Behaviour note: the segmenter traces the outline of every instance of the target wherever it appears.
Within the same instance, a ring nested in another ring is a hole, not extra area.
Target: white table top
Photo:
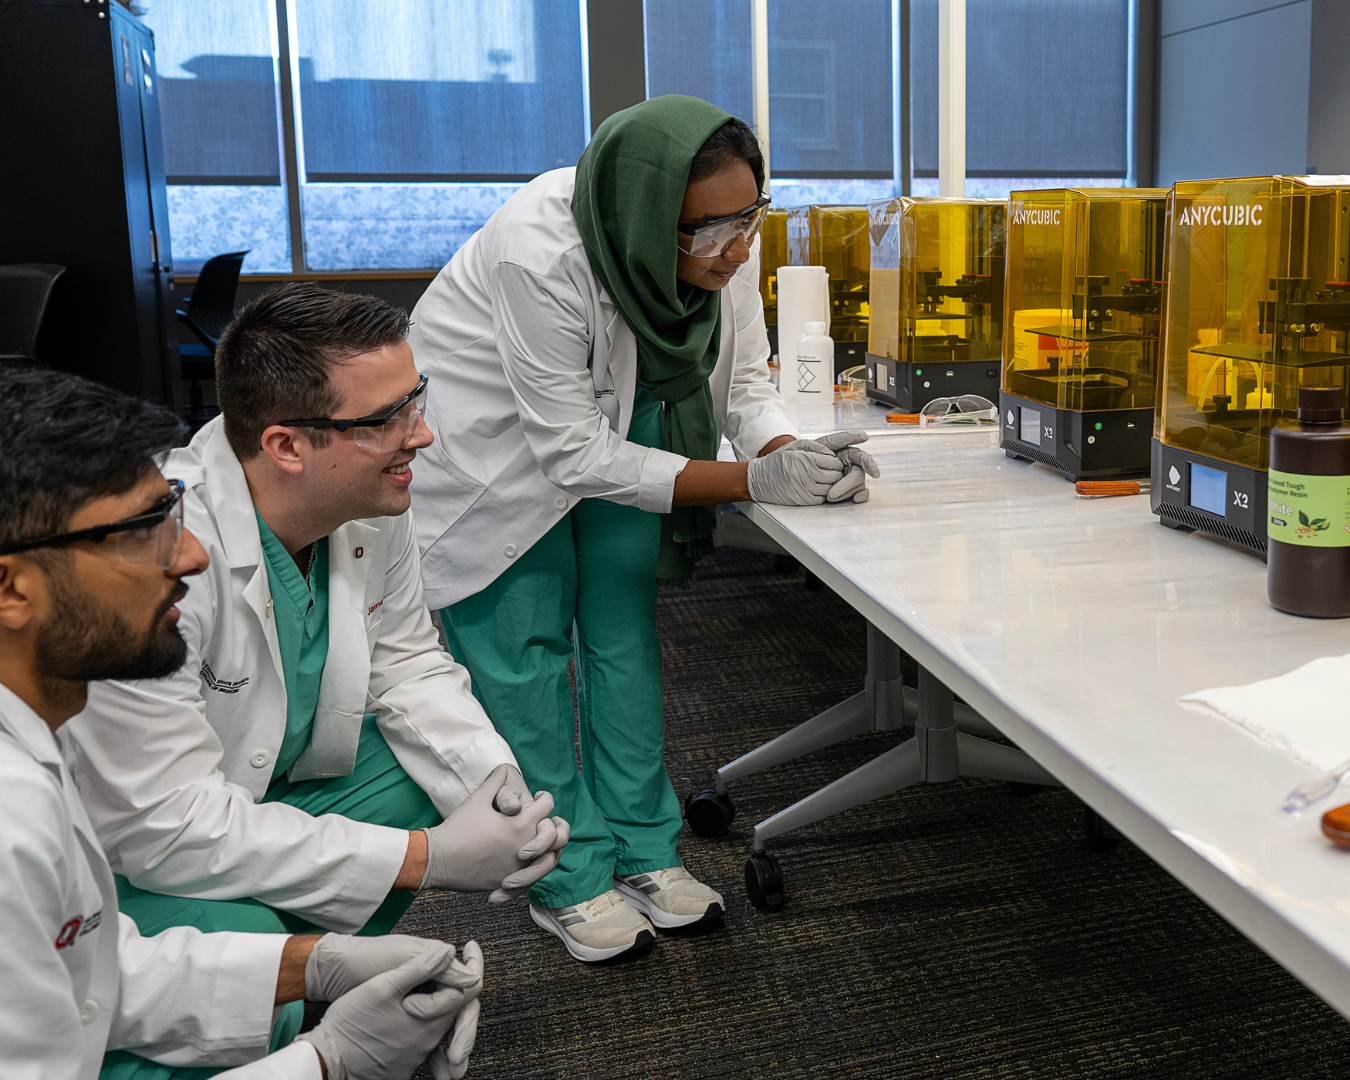
[[[1316,657],[1350,653],[1350,620],[1312,620],[1285,615],[1268,605],[1264,564],[1251,552],[1199,535],[1160,527],[1144,496],[1082,501],[1063,478],[1047,468],[1005,458],[996,428],[955,433],[913,428],[868,442],[883,471],[867,504],[802,508],[741,505],[741,509],[820,578],[1158,862],[1339,1011],[1350,1018],[1350,856],[1321,837],[1317,812],[1291,824],[1278,810],[1283,797],[1311,771],[1228,725],[1177,705],[1181,694],[1281,675]]]

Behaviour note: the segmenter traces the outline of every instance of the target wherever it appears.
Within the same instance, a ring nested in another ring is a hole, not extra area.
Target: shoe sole
[[[592,963],[607,960],[625,953],[641,949],[654,944],[655,936],[646,929],[638,931],[633,942],[627,944],[605,949],[589,947],[575,940],[549,911],[529,905],[531,919],[539,926],[559,938],[572,956],[579,961]]]
[[[720,918],[725,914],[722,905],[715,902],[709,904],[706,910],[700,914],[684,915],[674,915],[656,906],[646,894],[616,878],[615,887],[628,903],[644,914],[653,925],[660,929],[674,929]]]

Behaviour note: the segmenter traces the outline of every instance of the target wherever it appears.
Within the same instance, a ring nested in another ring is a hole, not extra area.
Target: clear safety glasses
[[[958,397],[943,397],[934,399],[922,407],[919,416],[919,426],[947,425],[951,424],[974,425],[984,422],[997,423],[997,406],[986,398],[976,395],[962,395]]]
[[[351,429],[356,445],[378,452],[389,453],[399,449],[415,431],[424,411],[428,376],[422,374],[415,389],[397,401],[385,412],[380,415],[354,419],[336,419],[330,418],[285,420],[282,426],[309,427],[344,432]]]
[[[734,243],[738,237],[743,237],[747,245],[751,243],[762,225],[767,208],[772,199],[766,195],[761,195],[754,205],[746,209],[725,217],[695,224],[681,222],[676,225],[680,235],[677,241],[680,250],[696,258],[713,258],[726,252]]]
[[[169,493],[146,512],[104,525],[1,546],[0,555],[15,554],[40,548],[62,546],[82,541],[100,544],[111,538],[117,558],[127,563],[156,566],[165,570],[172,567],[177,557],[184,526],[183,481],[171,480]]]

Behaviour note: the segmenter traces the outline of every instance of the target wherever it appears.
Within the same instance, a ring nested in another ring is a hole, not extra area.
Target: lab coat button
[[[85,1002],[80,1011],[80,1018],[82,1023],[87,1025],[93,1022],[98,1018],[99,1012],[99,1006],[94,1000],[90,999]]]
[[[252,766],[260,769],[265,767],[269,764],[270,756],[268,752],[260,749],[255,751],[251,754],[249,759]]]
[[[503,549],[504,556],[508,558],[514,558],[517,553],[517,549],[515,545],[511,544],[507,544]]]
[[[567,511],[568,503],[566,498],[562,496],[557,496],[554,501],[555,507],[560,511]]]

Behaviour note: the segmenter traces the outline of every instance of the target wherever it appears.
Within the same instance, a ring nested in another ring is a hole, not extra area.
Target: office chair
[[[179,308],[176,313],[179,321],[189,328],[203,344],[180,344],[181,376],[189,382],[190,401],[187,418],[194,433],[215,414],[204,405],[200,382],[214,378],[214,354],[220,336],[233,317],[235,296],[242,264],[248,250],[214,256],[202,266],[190,297],[184,303],[187,309]]]
[[[65,271],[65,267],[57,264],[21,263],[0,265],[0,362],[26,366],[41,366],[36,354],[37,341],[43,322],[54,283]]]

